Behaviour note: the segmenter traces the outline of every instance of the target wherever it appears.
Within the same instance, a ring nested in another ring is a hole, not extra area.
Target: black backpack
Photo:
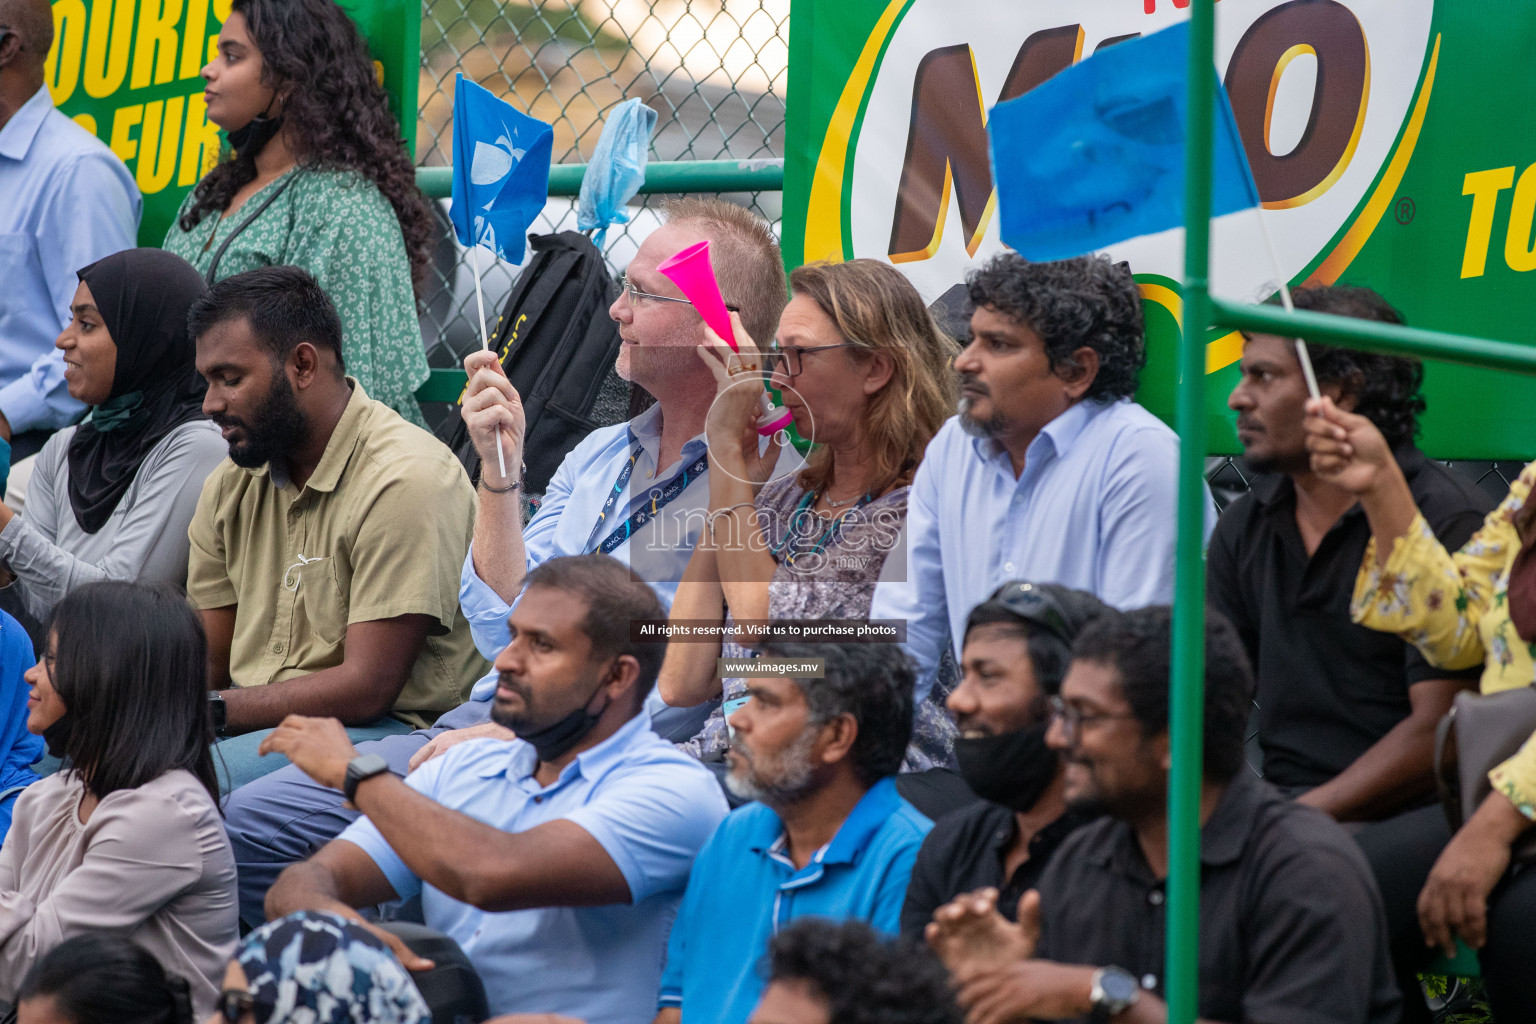
[[[569,231],[528,237],[533,256],[518,276],[491,338],[507,376],[521,397],[526,416],[524,493],[541,495],[563,458],[593,429],[623,420],[629,408],[595,410],[600,394],[623,385],[612,371],[621,342],[617,324],[607,313],[619,290],[598,249],[581,233]],[[455,414],[444,425],[445,438],[474,481],[479,479],[480,461],[461,417]]]

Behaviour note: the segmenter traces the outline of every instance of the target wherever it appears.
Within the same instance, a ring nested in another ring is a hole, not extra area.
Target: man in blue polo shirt
[[[457,745],[401,781],[378,754],[357,756],[338,721],[290,716],[264,743],[263,752],[280,751],[319,783],[343,790],[364,816],[308,860],[286,870],[267,894],[266,910],[273,919],[302,909],[326,909],[361,921],[354,908],[421,893],[425,923],[456,939],[483,980],[492,1012],[564,1014],[594,1024],[644,1024],[656,1002],[667,932],[699,850],[725,816],[727,805],[711,772],[653,733],[640,709],[659,669],[664,647],[631,641],[631,622],[664,616],[654,592],[608,555],[555,558],[531,572],[509,622],[512,641],[496,658],[499,682],[492,713],[518,740],[486,738]],[[408,968],[428,966],[393,939],[388,940]]]
[[[763,991],[757,967],[770,939],[791,921],[808,916],[864,920],[883,932],[895,935],[913,862],[931,823],[897,794],[894,781],[912,730],[914,673],[906,656],[892,645],[768,643],[762,649],[768,660],[822,661],[821,677],[760,676],[749,680],[747,703],[730,718],[734,732],[727,785],[739,796],[757,801],[732,812],[700,853],[671,933],[656,1023],[744,1024]]]

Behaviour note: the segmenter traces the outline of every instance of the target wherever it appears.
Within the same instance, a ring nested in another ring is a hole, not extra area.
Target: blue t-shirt
[[[883,779],[870,789],[854,808],[831,841],[798,870],[787,854],[787,838],[779,816],[766,806],[754,802],[731,813],[699,855],[669,941],[659,1006],[681,1006],[684,1023],[743,1024],[755,1008],[765,983],[758,969],[770,937],[795,919],[812,916],[863,920],[884,933],[896,935],[906,890],[916,855],[933,823],[898,795],[893,778]]]
[[[542,788],[533,775],[537,759],[533,747],[522,741],[475,740],[457,745],[407,776],[406,784],[443,805],[508,832],[523,832],[556,819],[574,822],[593,836],[619,867],[631,890],[631,903],[589,907],[546,907],[491,914],[456,900],[418,879],[365,816],[338,837],[358,845],[374,860],[401,898],[421,893],[425,924],[456,939],[483,980],[492,1013],[555,1013],[597,1024],[647,1024],[653,1018],[667,934],[697,853],[727,813],[726,802],[712,773],[651,732],[646,717],[638,715],[608,739],[577,756],[554,784]]]

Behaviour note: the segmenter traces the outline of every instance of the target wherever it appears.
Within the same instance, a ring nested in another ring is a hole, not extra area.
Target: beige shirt
[[[417,727],[427,725],[441,713],[462,704],[487,664],[476,651],[458,603],[458,580],[472,535],[475,495],[463,468],[444,444],[374,400],[349,376],[354,391],[315,471],[302,488],[294,486],[278,463],[247,471],[226,460],[208,478],[190,527],[189,598],[198,609],[238,606],[230,657],[230,677],[235,686],[258,686],[334,667],[343,663],[348,624],[423,613],[436,621],[392,710],[395,717]]]
[[[175,769],[138,788],[114,792],[101,801],[85,825],[77,812],[85,786],[71,771],[49,776],[27,788],[16,801],[12,824],[0,853],[0,999],[13,1000],[24,976],[33,963],[66,939],[92,931],[127,937],[156,957],[165,969],[188,980],[199,1019],[211,1013],[238,935],[237,881],[233,855],[213,799],[191,773]]]

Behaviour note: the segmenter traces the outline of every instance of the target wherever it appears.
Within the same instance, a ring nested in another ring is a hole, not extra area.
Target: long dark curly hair
[[[415,182],[414,171],[399,125],[391,113],[367,48],[353,22],[334,0],[234,0],[230,10],[244,16],[251,37],[263,60],[263,83],[287,94],[281,116],[298,161],[310,167],[355,170],[370,179],[391,204],[399,220],[418,296],[425,281],[433,232],[432,214]],[[221,163],[196,185],[193,203],[180,219],[181,229],[191,231],[209,212],[225,210],[236,192],[256,176],[254,153]]]

